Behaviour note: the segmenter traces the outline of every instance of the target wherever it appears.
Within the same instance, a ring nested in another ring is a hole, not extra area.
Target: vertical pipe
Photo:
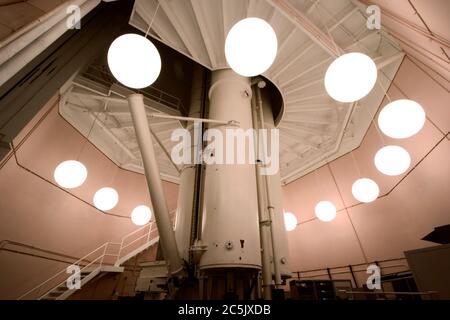
[[[266,176],[270,187],[271,202],[274,209],[274,217],[272,221],[276,248],[279,260],[278,266],[281,277],[291,278],[291,270],[289,266],[289,255],[288,248],[287,231],[285,227],[284,218],[282,187],[279,166],[276,172]],[[267,151],[271,150],[273,146],[280,141],[275,141],[275,137],[272,137],[272,130],[276,130],[273,116],[272,107],[273,100],[270,94],[270,87],[261,91],[262,109],[264,118],[265,128],[269,134],[269,136],[266,142],[268,150]],[[272,149],[271,153],[272,160],[274,160],[273,166],[275,167],[276,165],[274,157],[279,155],[272,153],[277,151]]]
[[[203,163],[197,165],[196,172],[196,182],[198,187],[197,201],[195,210],[197,215],[196,223],[196,232],[195,236],[197,240],[202,241],[203,209],[203,205],[204,201],[203,197],[204,193],[204,167]],[[208,72],[205,70],[203,70],[202,81],[202,90],[201,97],[200,114],[202,119],[207,118],[207,108],[208,90],[207,88],[209,80]],[[203,151],[203,137],[205,129],[203,125],[199,131],[200,135],[198,143],[201,151]]]
[[[135,130],[138,143],[141,153],[147,182],[151,200],[154,210],[155,218],[159,233],[161,246],[163,251],[164,257],[168,266],[169,277],[182,271],[183,268],[179,256],[174,233],[170,219],[159,171],[152,139],[150,132],[142,94],[131,94],[128,98],[133,123]]]
[[[259,221],[262,262],[262,269],[263,291],[264,299],[270,300],[271,298],[272,273],[271,269],[269,249],[270,247],[269,233],[270,231],[267,224],[268,220],[265,213],[265,209],[264,188],[260,171],[261,162],[259,158],[260,154],[259,149],[259,143],[258,134],[255,134],[255,143],[256,155],[257,162],[255,166],[256,170],[256,178]],[[257,120],[255,97],[253,95],[252,100],[252,116],[253,124],[255,131],[259,126]]]
[[[275,278],[275,287],[278,288],[282,283],[281,276],[279,268],[279,261],[277,251],[276,241],[275,241],[273,224],[274,218],[275,220],[274,208],[272,204],[270,190],[270,186],[266,175],[264,175],[265,190],[266,192],[267,207],[269,212],[270,228],[272,247],[273,262]],[[256,88],[257,107],[259,112],[260,120],[260,129],[264,130],[265,128],[263,111],[262,106],[262,101],[260,89],[257,85]],[[263,148],[266,148],[268,146],[263,145]],[[265,162],[265,159],[262,160]]]
[[[193,254],[190,249],[196,238],[197,217],[199,182],[198,176],[201,165],[196,165],[197,161],[193,161],[197,156],[196,152],[197,148],[197,144],[202,142],[194,140],[201,137],[196,137],[195,131],[198,130],[198,123],[194,122],[187,122],[186,129],[189,133],[187,138],[190,139],[191,145],[189,150],[192,162],[183,164],[183,167],[181,171],[177,205],[177,223],[175,229],[175,236],[179,251],[180,257],[186,261],[193,262]],[[202,81],[203,73],[202,67],[198,66],[194,69],[192,80],[191,97],[188,113],[188,116],[197,117],[201,116],[201,111],[203,83]]]

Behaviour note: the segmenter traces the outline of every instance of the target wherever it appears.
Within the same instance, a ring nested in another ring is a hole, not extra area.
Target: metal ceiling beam
[[[100,126],[103,130],[125,153],[133,159],[136,159],[136,155],[116,136],[103,121],[98,118],[93,112],[89,112],[89,116],[90,120],[95,122],[96,125]],[[86,139],[88,139],[87,136]]]
[[[316,119],[310,119],[312,118],[307,119],[303,118],[301,119],[290,117],[289,116],[289,120],[283,120],[283,123],[300,124],[304,124],[309,125],[307,124],[322,125],[330,125],[330,123],[336,123],[336,121],[334,121],[331,119],[324,119],[320,120]]]
[[[306,15],[301,12],[286,0],[265,0],[270,4],[275,7],[285,16],[302,30],[306,34],[318,45],[333,57],[338,57],[345,51],[339,47],[330,36],[322,32]]]
[[[127,101],[121,97],[116,97],[104,95],[83,88],[82,90],[75,87],[71,90],[71,94],[75,95],[80,97],[102,101],[107,101],[105,102],[116,104],[113,108],[110,104],[106,110],[107,112],[113,113],[117,112],[122,113],[121,108],[123,107],[124,113],[129,113],[129,109]],[[176,116],[180,114],[179,110],[168,107],[163,104],[148,98],[143,98],[146,103],[145,105],[147,112],[158,112],[162,114],[172,115]],[[114,110],[116,108],[120,111]],[[75,83],[77,87],[78,85]]]
[[[289,101],[289,105],[294,104],[292,103],[296,104],[300,102],[306,101],[318,98],[322,98],[323,97],[327,98],[329,97],[328,93],[324,92],[321,93],[313,95],[306,95],[305,97],[294,99]]]
[[[297,61],[302,57],[310,50],[314,47],[314,43],[309,43],[306,47],[302,46],[299,51],[294,53],[294,58],[289,60],[284,66],[272,74],[273,79],[274,78],[277,78],[285,71],[289,68]]]
[[[338,20],[331,26],[328,29],[329,32],[331,32],[339,26],[344,22],[351,16],[356,12],[359,10],[357,9],[359,8],[355,7],[348,12],[342,17]]]
[[[196,49],[195,44],[182,25],[182,24],[176,15],[177,10],[173,9],[170,1],[160,1],[159,3],[173,27],[178,33],[185,46],[195,61],[196,60],[200,60],[200,56]]]
[[[294,54],[295,58],[290,60],[288,63],[275,73],[274,72],[273,77],[277,77],[305,54],[308,50],[314,46],[311,44],[304,49],[303,48],[305,47],[302,47],[300,52]],[[337,20],[334,24],[329,27],[329,32],[333,31],[336,28],[346,20],[358,10],[358,9],[359,8],[355,7],[354,8],[345,14],[341,19]],[[283,45],[287,42],[286,40],[295,32],[295,28],[294,28],[282,44],[279,49],[280,50]],[[311,4],[311,8],[315,8],[318,1],[315,1],[317,2],[312,5]],[[308,10],[307,14],[310,14],[310,11]]]
[[[280,136],[280,139],[287,139],[299,144],[299,145],[304,146],[302,145],[309,147],[313,149],[318,150],[319,147],[317,143],[311,142],[306,139],[305,138],[304,136],[302,137],[297,134],[297,135],[292,134],[290,131],[284,130]],[[309,136],[311,136],[310,132],[306,134]],[[297,143],[300,139],[301,143]]]
[[[214,54],[214,49],[210,34],[209,35],[209,30],[207,27],[207,23],[205,23],[205,19],[206,15],[203,10],[203,6],[196,0],[191,0],[190,2],[193,9],[194,14],[196,21],[198,25],[203,38],[204,42],[212,68],[215,68],[218,64],[216,58]]]
[[[324,112],[322,111],[328,112],[335,109],[336,107],[335,105],[327,104],[308,104],[306,108],[304,107],[299,107],[285,108],[285,113],[290,114],[300,113],[309,112]]]
[[[383,57],[383,56],[373,59],[376,64],[378,70],[379,70],[403,58],[405,54],[404,52],[400,52],[388,57]],[[321,83],[323,82],[323,77],[322,77],[307,81],[306,84],[299,86],[294,87],[296,88],[290,89],[286,89],[285,94],[287,96],[291,94]]]
[[[289,42],[292,37],[295,33],[297,29],[294,27],[293,27],[287,36],[283,40],[279,45],[278,48],[278,52],[282,52],[284,48]]]
[[[285,129],[283,133],[289,134],[292,136],[297,136],[297,138],[299,138],[298,134],[300,130],[301,131],[307,134],[315,136],[328,137],[330,137],[330,135],[325,133],[323,129],[321,128],[314,129],[310,127],[306,127],[301,125],[296,125],[287,123],[283,123],[279,125],[280,128]]]
[[[304,75],[329,62],[334,57],[329,57],[316,64],[307,69],[281,84],[280,86],[286,86],[290,84],[296,80],[304,76]],[[359,42],[364,41],[378,35],[380,35],[376,32],[371,31],[367,33],[361,38],[358,38],[357,41],[346,47],[345,48],[346,51],[349,50],[359,43]]]

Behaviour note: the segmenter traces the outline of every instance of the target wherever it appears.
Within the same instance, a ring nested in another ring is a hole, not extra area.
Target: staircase
[[[121,243],[108,242],[89,253],[72,264],[72,266],[78,266],[81,288],[95,277],[104,275],[108,273],[120,273],[125,270],[121,265],[133,257],[147,249],[151,246],[159,241],[159,237],[155,222],[152,222],[123,237]],[[76,274],[65,268],[50,278],[20,296],[17,300],[64,300],[71,296],[77,289],[70,289],[67,285],[68,280]]]

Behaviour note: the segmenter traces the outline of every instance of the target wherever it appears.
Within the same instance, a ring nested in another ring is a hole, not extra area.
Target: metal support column
[[[168,266],[169,276],[173,276],[182,271],[182,266],[178,251],[174,233],[170,219],[157,162],[151,134],[150,133],[147,116],[145,108],[142,94],[131,94],[128,98],[133,123],[135,130],[138,143],[141,153],[147,182],[155,216],[156,223],[158,228],[161,246],[163,251],[164,257]]]

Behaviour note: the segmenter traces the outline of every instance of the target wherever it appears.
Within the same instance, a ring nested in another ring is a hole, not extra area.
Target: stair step
[[[58,297],[63,293],[61,292],[49,292],[51,293],[47,294],[47,296],[52,297]]]

